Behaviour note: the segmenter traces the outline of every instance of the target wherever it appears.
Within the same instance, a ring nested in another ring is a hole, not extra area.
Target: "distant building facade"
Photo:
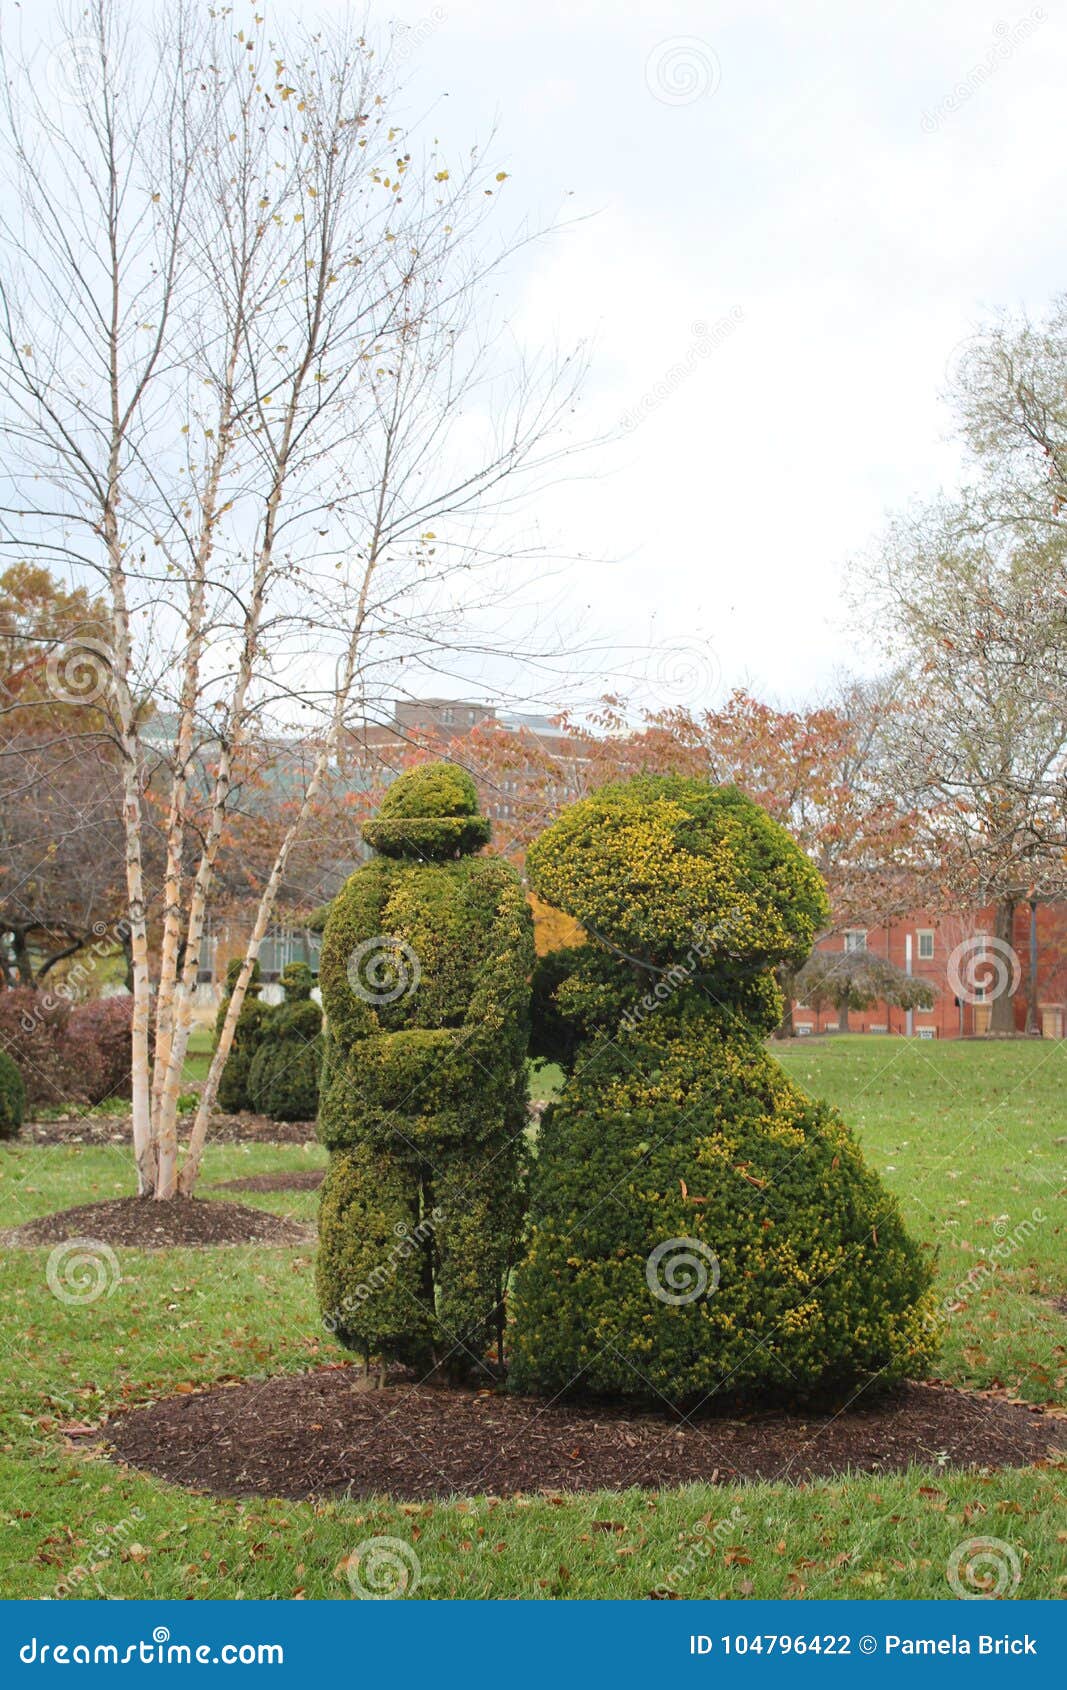
[[[936,995],[932,1007],[909,1012],[881,1003],[864,1010],[849,1010],[849,1032],[907,1034],[928,1039],[951,1039],[981,1035],[989,1031],[992,997],[998,994],[998,981],[1013,982],[1016,1031],[1026,1031],[1030,988],[1032,939],[1036,940],[1037,1018],[1035,1030],[1047,1038],[1061,1039],[1067,1031],[1067,903],[1038,904],[1032,935],[1030,905],[1023,903],[1016,907],[1011,947],[1005,952],[993,937],[993,911],[985,910],[966,916],[946,916],[920,910],[870,929],[855,927],[818,941],[817,950],[832,953],[854,949],[867,950],[930,983]],[[826,1002],[820,1008],[794,1001],[793,1028],[801,1036],[839,1031],[839,1012]]]

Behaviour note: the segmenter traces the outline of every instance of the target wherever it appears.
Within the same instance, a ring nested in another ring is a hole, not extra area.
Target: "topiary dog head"
[[[665,967],[698,951],[708,972],[733,966],[746,971],[802,964],[830,910],[819,874],[789,834],[738,789],[677,776],[643,776],[605,786],[571,806],[534,842],[527,855],[527,873],[536,893],[578,921],[592,937],[628,958]]]

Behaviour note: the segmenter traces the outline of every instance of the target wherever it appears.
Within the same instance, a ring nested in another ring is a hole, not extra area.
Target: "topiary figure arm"
[[[516,875],[501,858],[491,862],[493,873],[483,878],[499,888],[481,944],[484,958],[476,973],[463,1030],[465,1036],[494,1053],[499,1064],[506,1049],[517,1063],[524,1061],[529,1038],[530,984],[535,962],[532,914]]]

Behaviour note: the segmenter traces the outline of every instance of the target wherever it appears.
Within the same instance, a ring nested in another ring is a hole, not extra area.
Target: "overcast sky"
[[[572,626],[606,651],[602,665],[583,657],[581,691],[590,699],[628,673],[635,702],[702,706],[741,683],[780,703],[819,697],[838,669],[869,670],[887,655],[877,629],[850,629],[843,595],[850,560],[875,543],[887,512],[957,483],[964,469],[941,394],[960,345],[999,308],[1040,312],[1062,287],[1063,82],[1067,63],[1067,0],[1026,9],[974,0],[899,0],[877,7],[848,0],[770,0],[717,4],[680,0],[372,0],[373,34],[395,19],[411,120],[452,150],[496,131],[491,157],[506,171],[505,222],[567,220],[505,278],[503,303],[524,344],[592,342],[592,366],[582,405],[583,433],[612,441],[539,497],[527,520],[549,553],[571,561],[551,581],[564,650]],[[489,669],[451,684],[536,701],[534,680]],[[335,13],[347,0],[317,0]],[[260,8],[275,17],[291,1]]]
[[[1062,286],[1062,88],[1067,59],[1067,5],[1051,0],[1031,11],[973,0],[909,0],[876,8],[840,0],[721,4],[654,0],[442,0],[397,0],[375,14],[412,24],[407,65],[415,105],[443,96],[433,123],[450,142],[484,134],[496,121],[513,212],[551,213],[561,192],[578,223],[543,249],[525,273],[518,321],[528,338],[594,336],[594,363],[585,401],[589,429],[618,428],[618,443],[597,461],[597,474],[544,496],[537,515],[546,543],[592,560],[568,572],[567,595],[595,627],[624,643],[667,638],[692,647],[691,663],[652,677],[652,692],[682,703],[742,679],[785,701],[816,694],[838,666],[868,667],[884,654],[847,631],[841,593],[848,560],[875,539],[887,510],[955,483],[962,467],[940,395],[954,350],[996,307],[1041,309]]]

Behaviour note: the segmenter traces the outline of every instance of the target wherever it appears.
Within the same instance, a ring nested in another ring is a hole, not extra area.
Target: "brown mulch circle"
[[[290,1171],[244,1176],[217,1183],[212,1189],[225,1190],[235,1190],[261,1193],[292,1190],[297,1191],[316,1190],[321,1186],[325,1177],[325,1168],[319,1167],[305,1170],[295,1169]]]
[[[3,1244],[31,1247],[60,1243],[72,1239],[92,1239],[110,1245],[152,1249],[180,1246],[207,1246],[249,1244],[294,1245],[313,1242],[313,1229],[288,1219],[232,1202],[190,1198],[158,1203],[148,1198],[130,1197],[79,1206],[30,1221],[0,1234]]]
[[[598,1489],[665,1488],[697,1481],[808,1480],[859,1471],[879,1473],[903,1470],[912,1462],[991,1467],[1030,1465],[1066,1446],[1065,1423],[1019,1405],[981,1398],[941,1385],[911,1385],[843,1413],[762,1413],[743,1418],[705,1418],[690,1425],[621,1408],[544,1402],[500,1393],[394,1383],[379,1391],[360,1389],[362,1370],[345,1366],[174,1397],[123,1413],[107,1423],[103,1434],[117,1457],[178,1484],[223,1495],[261,1495],[297,1499],[343,1491],[359,1498],[379,1493],[411,1501],[454,1495],[580,1492]]]
[[[44,1145],[91,1144],[132,1144],[131,1116],[127,1115],[72,1115],[64,1119],[26,1122],[21,1130],[21,1140]],[[302,1144],[316,1140],[316,1122],[277,1122],[263,1115],[212,1115],[208,1138],[213,1143]]]

